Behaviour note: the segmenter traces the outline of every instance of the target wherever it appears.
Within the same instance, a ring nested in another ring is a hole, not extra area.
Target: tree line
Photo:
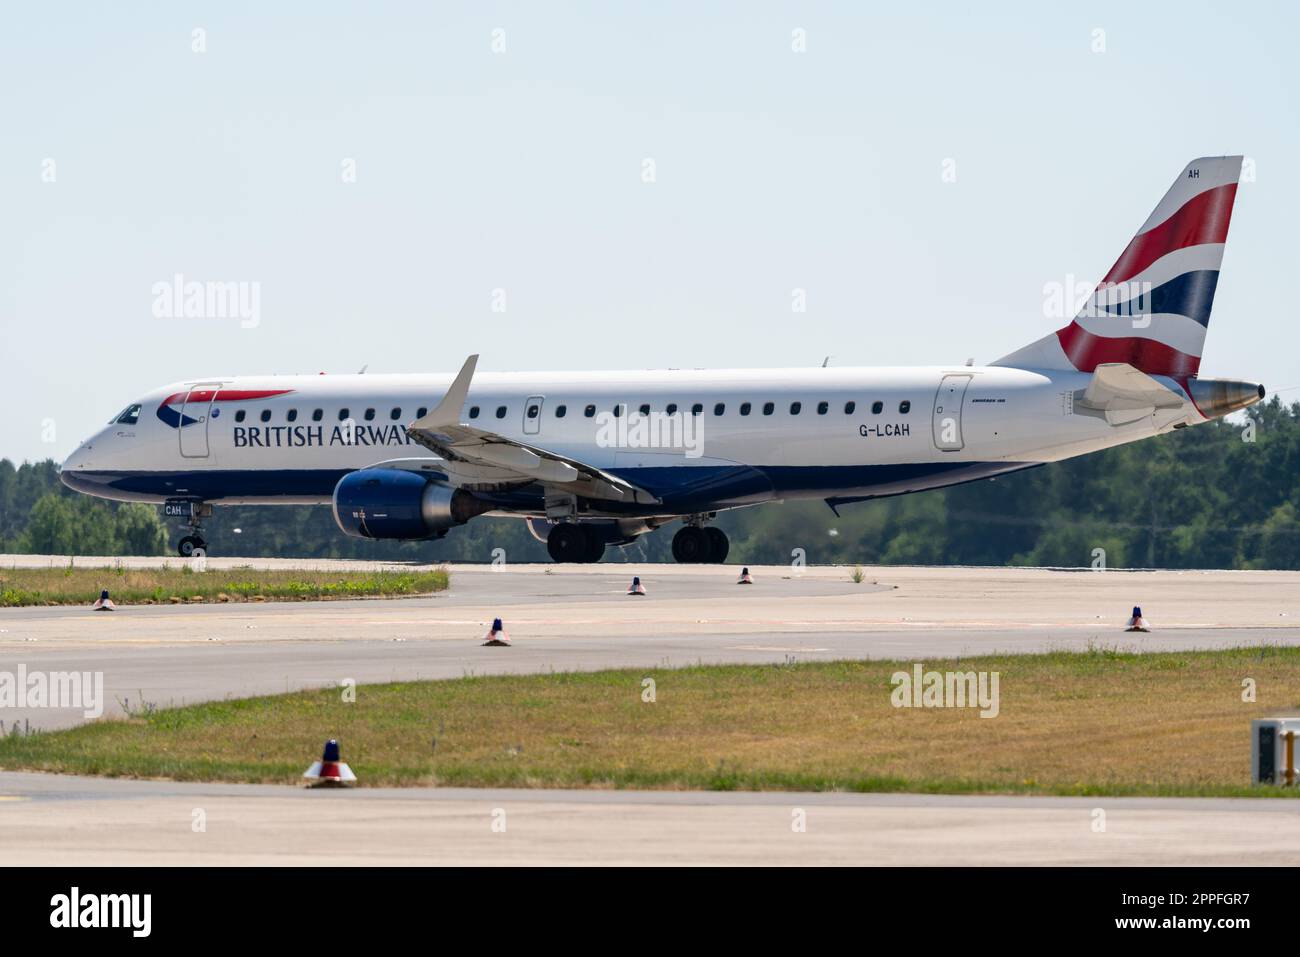
[[[951,488],[842,506],[837,515],[820,501],[774,504],[720,513],[716,523],[731,537],[730,563],[750,563],[945,564],[1203,568],[1300,569],[1300,403],[1285,406],[1276,395],[1233,421],[1218,421],[1076,459]],[[346,537],[338,529],[327,506],[244,507],[217,508],[204,529],[213,554],[248,556],[336,557],[434,562],[548,561],[546,550],[519,520],[479,518],[433,542],[373,542]],[[0,459],[0,553],[147,555],[170,554],[180,531],[163,523],[158,506],[109,502],[80,495],[62,487],[54,461],[15,464]],[[607,550],[606,561],[670,561],[675,522],[625,548]]]

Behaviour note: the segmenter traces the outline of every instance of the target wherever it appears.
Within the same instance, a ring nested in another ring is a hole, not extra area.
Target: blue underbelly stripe
[[[612,503],[609,510],[631,514],[661,514],[666,510],[682,513],[781,498],[824,498],[843,502],[923,490],[972,481],[1026,468],[1039,463],[943,461],[909,464],[837,466],[718,466],[656,467],[615,470],[617,475],[661,498],[662,506],[624,506]],[[336,483],[352,469],[301,470],[194,470],[163,473],[78,471],[61,473],[64,483],[80,492],[127,500],[160,502],[169,498],[185,498],[215,503],[243,500],[330,500]],[[482,495],[505,509],[538,510],[542,501],[542,488],[534,484],[511,492]]]

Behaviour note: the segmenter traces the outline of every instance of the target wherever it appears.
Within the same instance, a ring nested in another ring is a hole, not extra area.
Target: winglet
[[[424,416],[411,423],[408,429],[435,431],[440,428],[455,425],[459,423],[479,355],[475,354],[468,357],[458,374],[439,403]]]

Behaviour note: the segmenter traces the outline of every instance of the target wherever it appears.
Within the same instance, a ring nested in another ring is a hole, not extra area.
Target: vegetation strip
[[[191,565],[178,560],[178,566],[157,569],[81,568],[0,569],[0,607],[35,605],[91,604],[105,588],[116,605],[212,601],[304,600],[429,594],[447,588],[449,574],[443,569],[428,571],[317,572],[298,569],[282,570],[260,570],[245,568],[196,572]]]
[[[328,737],[336,737],[362,786],[395,785],[1033,793],[1071,795],[1290,796],[1293,792],[1249,785],[1250,719],[1300,711],[1300,648],[1261,647],[1216,651],[1137,654],[1110,650],[925,661],[923,671],[999,674],[997,717],[982,718],[978,707],[898,707],[897,673],[914,674],[914,662],[851,661],[480,677],[357,687],[354,702],[339,688],[172,708],[140,707],[132,718],[94,722],[73,729],[0,738],[0,767],[179,780],[297,783]]]

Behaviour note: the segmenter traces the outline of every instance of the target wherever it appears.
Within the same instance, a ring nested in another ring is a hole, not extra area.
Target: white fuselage
[[[661,501],[652,506],[598,507],[592,514],[680,515],[781,499],[851,500],[939,487],[1066,458],[1146,437],[1204,419],[1189,400],[1120,426],[1074,408],[1074,398],[1093,378],[1086,373],[961,366],[947,367],[479,374],[473,379],[460,421],[525,446],[543,448],[650,488]],[[406,426],[438,403],[452,381],[450,374],[219,377],[175,383],[139,399],[136,414],[111,423],[79,448],[64,465],[65,480],[71,487],[108,498],[156,502],[179,499],[221,504],[325,503],[341,475],[381,463],[445,467],[449,482],[493,497],[495,514],[544,515],[543,488],[495,481],[482,471],[441,462],[407,435]],[[662,423],[657,433],[637,427],[643,405]],[[1177,382],[1159,380],[1178,395],[1186,396]],[[664,426],[674,415],[681,427],[675,432]]]

